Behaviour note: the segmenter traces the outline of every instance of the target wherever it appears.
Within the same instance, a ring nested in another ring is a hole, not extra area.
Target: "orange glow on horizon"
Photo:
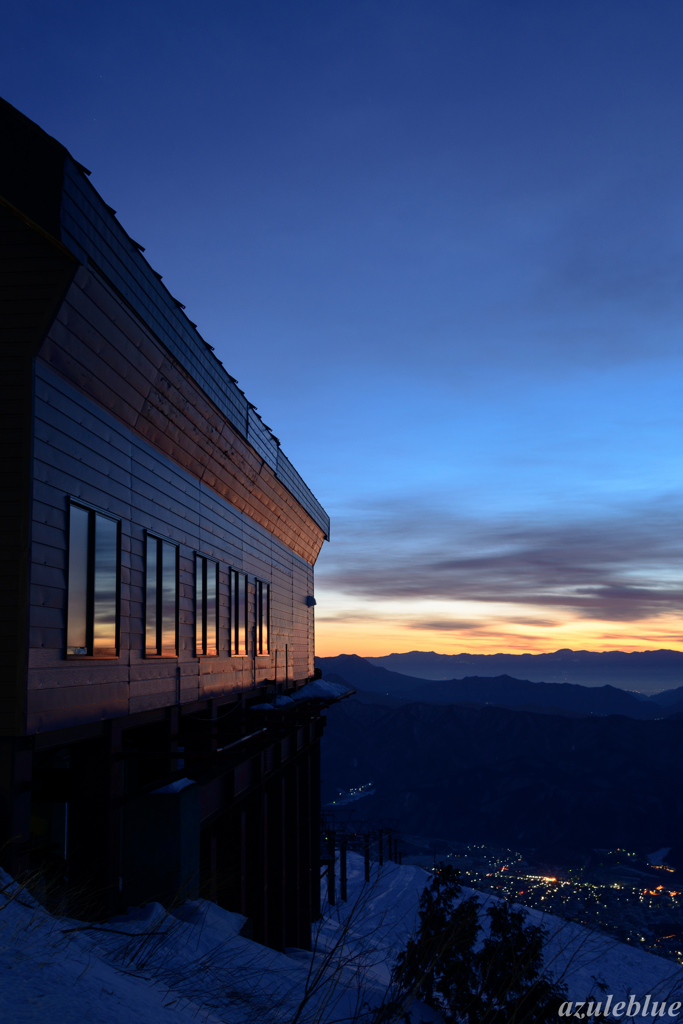
[[[332,619],[321,616],[316,619],[316,654],[321,657],[332,657],[343,653],[369,657],[412,651],[432,651],[445,654],[544,653],[564,649],[595,651],[621,650],[626,652],[664,649],[683,651],[683,629],[679,618],[663,617],[629,623],[585,620],[568,621],[540,628],[517,623],[484,621],[470,628],[453,630],[411,627],[404,614],[399,621],[390,617],[374,618],[356,614]]]

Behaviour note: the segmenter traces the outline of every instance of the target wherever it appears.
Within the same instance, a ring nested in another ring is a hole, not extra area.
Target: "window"
[[[218,655],[217,602],[218,586],[218,564],[213,560],[196,554],[195,597],[195,655]]]
[[[177,657],[178,613],[178,550],[176,545],[148,534],[146,538],[145,651],[147,657],[162,656]]]
[[[72,656],[118,657],[119,603],[120,524],[118,520],[77,504],[69,504],[69,545],[66,654]]]
[[[248,590],[246,574],[230,569],[230,654],[236,656],[247,656],[247,594]]]
[[[270,585],[264,582],[257,580],[255,585],[256,587],[256,654],[260,656],[268,655],[270,653],[269,642],[270,637],[269,624],[270,602]]]

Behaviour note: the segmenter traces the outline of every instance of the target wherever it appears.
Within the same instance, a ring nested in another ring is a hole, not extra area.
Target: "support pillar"
[[[113,896],[118,903],[118,892],[111,893],[114,880],[110,875],[110,854],[117,860],[116,851],[110,843],[110,829],[116,817],[111,808],[112,759],[111,754],[111,734],[107,731],[102,738],[77,742],[70,746],[70,766],[72,782],[68,813],[68,884],[73,902],[71,912],[74,916],[96,919],[105,915]],[[118,891],[118,872],[115,885]]]
[[[277,778],[269,783],[266,790],[266,830],[265,834],[266,846],[265,868],[266,872],[266,894],[265,907],[267,926],[265,938],[267,946],[284,952],[285,945],[284,924],[284,875],[285,871],[284,862],[285,858],[284,837],[284,804],[283,779]]]
[[[342,836],[340,843],[340,901],[347,902],[347,840],[346,836]]]
[[[29,739],[9,737],[0,739],[0,863],[16,879],[29,871],[28,846],[30,838],[31,785],[33,757]]]
[[[327,835],[328,873],[328,902],[330,906],[335,906],[336,902],[335,885],[336,849],[336,834],[334,830],[330,830]]]
[[[285,886],[284,890],[285,904],[285,947],[304,948],[301,923],[301,879],[299,867],[300,857],[300,832],[301,800],[299,776],[300,770],[297,764],[294,762],[284,767],[285,805],[284,828],[285,832]]]

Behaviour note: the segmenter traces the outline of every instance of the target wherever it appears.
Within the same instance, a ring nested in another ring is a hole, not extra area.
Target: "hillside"
[[[577,718],[495,707],[437,706],[419,702],[394,708],[363,704],[351,698],[330,709],[323,750],[324,799],[332,799],[338,791],[372,782],[376,793],[362,799],[362,816],[399,818],[403,832],[457,839],[494,842],[561,851],[617,846],[654,850],[664,846],[680,847],[683,840],[683,812],[679,781],[683,774],[683,721],[640,721],[623,716]]]

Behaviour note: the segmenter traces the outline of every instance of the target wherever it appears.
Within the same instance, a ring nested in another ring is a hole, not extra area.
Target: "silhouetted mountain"
[[[494,707],[437,706],[418,702],[393,709],[360,703],[352,698],[329,709],[323,754],[324,800],[333,799],[337,791],[371,782],[376,792],[355,804],[358,818],[397,817],[404,832],[456,840],[493,842],[565,852],[622,846],[643,850],[679,846],[683,837],[683,803],[680,799],[680,780],[683,775],[683,721],[639,721],[623,716],[572,718]]]
[[[621,651],[595,652],[562,649],[552,653],[513,655],[509,654],[475,655],[465,653],[450,655],[416,651],[366,659],[374,665],[414,677],[437,680],[466,676],[495,677],[505,674],[537,682],[560,683],[564,682],[590,686],[611,685],[625,689],[637,690],[647,694],[683,685],[683,652],[664,650],[626,653]],[[683,692],[676,699],[683,698]]]
[[[670,707],[680,705],[683,709],[683,686],[666,691],[659,692],[652,695],[649,699],[656,702],[661,706]]]
[[[587,687],[576,684],[533,682],[504,675],[497,678],[482,678],[476,677],[438,682],[415,678],[381,668],[355,655],[341,655],[333,658],[317,658],[316,663],[326,678],[339,677],[355,688],[404,700],[437,703],[454,703],[467,702],[508,707],[533,705],[539,708],[553,708],[569,712],[588,715],[602,715],[619,714],[640,719],[654,719],[668,716],[669,711],[653,701],[642,699],[628,692],[611,686]]]
[[[354,691],[354,698],[362,703],[374,704],[380,706],[396,708],[412,702],[409,700],[363,690],[357,687],[353,687]],[[347,687],[351,686],[346,680],[332,673],[328,673],[324,677],[326,681],[337,683]]]

